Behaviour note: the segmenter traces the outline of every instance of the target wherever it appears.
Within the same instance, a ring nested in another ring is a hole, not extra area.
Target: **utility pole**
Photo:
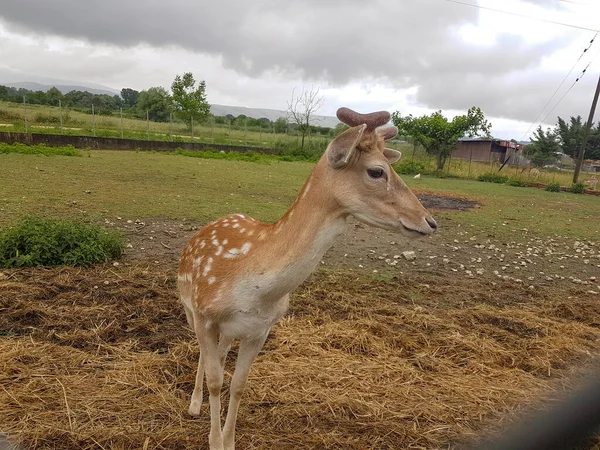
[[[583,139],[576,164],[573,180],[573,183],[577,183],[582,165],[584,160],[584,156],[588,139],[589,137],[590,131],[593,125],[593,120],[600,92],[600,75],[598,81],[595,93],[592,103],[587,123],[584,131],[584,135]]]

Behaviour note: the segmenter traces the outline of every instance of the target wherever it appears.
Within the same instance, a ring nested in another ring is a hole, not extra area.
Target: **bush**
[[[412,174],[425,173],[427,172],[427,168],[424,163],[415,161],[408,161],[395,166],[394,165],[394,170],[399,174]]]
[[[545,190],[551,192],[560,192],[560,184],[558,183],[551,183],[546,186]]]
[[[585,186],[584,183],[580,182],[576,183],[573,183],[569,191],[576,194],[583,194],[585,190]]]
[[[487,174],[483,174],[478,177],[478,181],[496,183],[502,184],[507,183],[509,179],[507,176],[503,176],[493,173],[485,173]]]
[[[517,179],[511,179],[506,183],[510,186],[519,187],[528,187],[529,185],[529,183],[528,182]]]
[[[115,231],[106,230],[100,227],[64,220],[54,220],[31,217],[27,217],[15,226],[0,231],[0,267],[24,267],[68,265],[75,266],[88,266],[94,263],[107,261],[121,256],[124,247],[122,235]]]

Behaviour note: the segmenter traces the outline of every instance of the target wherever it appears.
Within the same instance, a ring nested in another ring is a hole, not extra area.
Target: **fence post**
[[[150,140],[149,135],[149,112],[147,109],[147,138],[148,142]]]
[[[170,124],[169,133],[170,141],[174,140],[173,139],[172,134],[172,124],[173,126],[172,117],[172,112],[170,112]]]
[[[60,125],[61,135],[64,134],[63,131],[63,122],[62,111],[62,107],[61,100],[59,100],[59,115]]]
[[[244,145],[247,146],[247,118],[246,116],[245,122],[244,139]]]
[[[232,120],[228,119],[228,135],[229,145],[231,145],[231,121]]]
[[[92,103],[92,118],[93,132],[93,136],[96,137],[95,117],[94,110],[94,106]]]
[[[471,169],[472,157],[473,149],[471,145],[470,154],[469,164],[468,171],[468,178],[470,178]]]
[[[123,127],[123,116],[122,107],[120,107],[120,128],[121,136],[122,140],[124,136]]]
[[[212,117],[211,124],[211,141],[213,145],[214,143],[214,133],[215,119],[216,118]]]
[[[191,134],[192,144],[194,141],[194,121],[192,116],[191,121]]]
[[[25,95],[23,95],[24,114],[25,133],[27,134],[28,132],[27,112]]]

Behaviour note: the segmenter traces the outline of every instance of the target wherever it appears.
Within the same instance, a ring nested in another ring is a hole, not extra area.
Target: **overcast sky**
[[[175,75],[191,70],[197,79],[206,79],[209,103],[228,105],[284,109],[294,88],[319,86],[325,101],[319,114],[334,115],[337,108],[344,105],[365,112],[383,109],[417,116],[440,109],[450,116],[465,112],[470,106],[480,106],[493,125],[493,135],[521,140],[570,69],[577,64],[547,109],[540,116],[538,123],[562,97],[589,62],[587,73],[569,92],[545,121],[552,126],[558,116],[587,115],[600,69],[600,35],[587,52],[577,61],[600,27],[600,0],[313,0],[239,0],[212,2],[197,0],[50,0],[2,0],[0,10],[0,81],[43,81],[48,78],[143,90],[154,85],[169,88]],[[463,5],[459,2],[516,13],[528,18]]]

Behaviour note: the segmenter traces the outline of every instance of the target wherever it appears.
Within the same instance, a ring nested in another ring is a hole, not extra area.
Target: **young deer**
[[[338,236],[345,231],[347,219],[351,216],[369,225],[401,233],[410,239],[434,233],[438,225],[390,165],[400,159],[400,152],[384,147],[384,140],[393,138],[397,133],[396,127],[378,128],[390,122],[390,114],[384,111],[368,114],[359,114],[347,108],[339,108],[337,117],[350,127],[331,142],[305,183],[300,193],[287,213],[275,224],[265,224],[240,214],[227,216],[205,226],[193,236],[182,253],[178,275],[178,287],[188,322],[195,332],[201,348],[197,374],[189,411],[192,416],[200,414],[204,374],[209,392],[211,423],[209,442],[211,449],[234,449],[236,416],[251,364],[261,349],[272,326],[287,312],[290,293],[306,279]],[[221,407],[220,396],[223,379],[223,366],[233,339],[238,339],[240,343],[235,370],[231,381],[229,406],[223,430],[220,418]]]

